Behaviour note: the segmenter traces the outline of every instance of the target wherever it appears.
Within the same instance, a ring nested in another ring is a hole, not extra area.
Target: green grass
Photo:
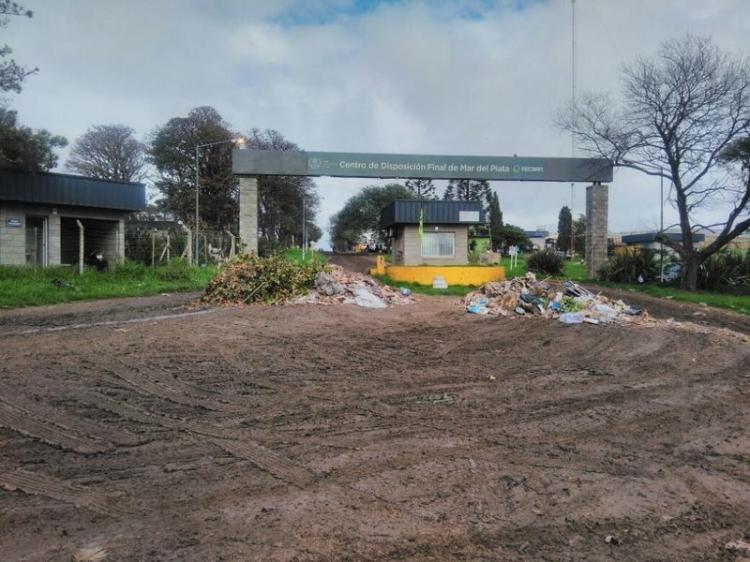
[[[306,251],[303,260],[302,250],[298,248],[291,248],[283,251],[284,256],[291,261],[298,263],[308,263],[312,261],[326,262],[326,257],[318,251]]]
[[[113,271],[101,272],[90,269],[85,270],[83,275],[79,275],[76,268],[61,266],[44,268],[4,266],[0,266],[0,308],[10,308],[117,297],[143,296],[171,292],[202,290],[213,277],[217,271],[216,267],[192,267],[179,260],[174,260],[171,264],[152,268],[139,263],[129,262],[114,267]],[[55,278],[73,286],[72,288],[58,287],[52,282]]]
[[[436,289],[431,286],[426,286],[415,283],[396,281],[385,275],[375,275],[374,278],[387,285],[397,288],[405,287],[411,289],[413,293],[418,294],[433,295],[441,295],[464,296],[470,292],[477,289],[478,287],[461,285],[452,285],[445,289]]]
[[[577,261],[565,260],[562,278],[579,282],[584,281],[586,277],[585,272],[585,265]],[[502,257],[501,264],[505,269],[507,278],[517,277],[526,275],[527,269],[526,261],[523,256],[519,256],[516,266],[511,272],[510,265],[510,257]]]
[[[700,291],[687,291],[674,287],[649,284],[638,285],[618,283],[602,283],[599,285],[638,292],[661,298],[671,298],[672,300],[699,304],[704,303],[710,306],[727,309],[744,314],[750,314],[750,295],[737,295],[724,293]]]

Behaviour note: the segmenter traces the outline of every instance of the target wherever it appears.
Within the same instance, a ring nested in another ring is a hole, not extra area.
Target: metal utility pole
[[[306,216],[305,199],[303,195],[302,200],[302,230],[301,234],[302,238],[302,257],[303,263],[305,259],[306,245]]]
[[[195,235],[194,253],[195,259],[195,265],[199,266],[199,211],[200,177],[200,168],[199,151],[202,145],[197,145],[195,148],[195,159],[196,177],[195,181],[196,185],[195,192],[195,223],[194,227]]]
[[[660,168],[660,283],[664,284],[664,249],[663,245],[664,227],[664,207],[663,203],[664,199],[663,194],[663,190],[664,184],[663,179],[663,170],[664,169]]]
[[[575,37],[576,31],[575,0],[571,0],[571,9],[572,13],[571,22],[572,35],[571,48],[571,64],[572,86],[571,96],[572,103],[573,117],[575,120],[576,102],[576,41]],[[571,181],[570,188],[571,229],[571,255],[575,254],[575,229],[574,208],[575,184]],[[575,157],[575,133],[571,131],[571,157]]]

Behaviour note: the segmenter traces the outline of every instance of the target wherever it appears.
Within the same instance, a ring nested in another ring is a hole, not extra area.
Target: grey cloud
[[[25,0],[36,16],[31,21],[14,21],[5,32],[18,60],[42,69],[12,101],[24,122],[75,138],[93,123],[126,122],[144,136],[155,126],[198,105],[212,104],[240,131],[254,126],[276,128],[301,146],[313,150],[335,150],[464,154],[570,155],[569,138],[551,125],[556,112],[570,97],[570,5],[562,0],[533,4],[523,10],[504,8],[483,11],[484,19],[459,19],[462,3],[407,2],[386,4],[361,16],[344,15],[326,19],[324,24],[285,25],[285,12],[305,9],[312,16],[323,14],[332,4],[293,1],[213,2],[157,1]],[[713,35],[719,45],[733,52],[745,49],[750,23],[750,6],[743,0],[632,0],[578,0],[578,89],[618,91],[620,65],[637,55],[653,53],[661,40],[689,32]],[[568,185],[496,183],[507,220],[529,228],[541,226],[554,230],[559,207],[570,202]],[[658,220],[658,182],[620,169],[611,188],[611,229],[630,230],[655,226]],[[366,181],[321,178],[318,182],[323,199],[321,225]],[[583,211],[583,186],[576,186],[575,212]],[[343,0],[332,6],[347,7]]]

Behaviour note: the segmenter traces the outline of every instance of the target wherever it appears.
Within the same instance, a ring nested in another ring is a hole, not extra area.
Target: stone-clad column
[[[258,253],[258,195],[257,178],[244,176],[240,176],[239,181],[239,234],[241,243],[245,245],[244,250],[249,253]]]
[[[596,183],[587,187],[586,192],[586,230],[585,241],[586,263],[586,276],[591,279],[596,278],[601,267],[607,263],[608,203],[608,186]]]

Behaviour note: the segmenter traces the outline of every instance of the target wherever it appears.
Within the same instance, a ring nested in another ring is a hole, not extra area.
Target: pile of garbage
[[[300,304],[354,304],[367,308],[385,308],[392,305],[402,305],[414,302],[409,289],[397,289],[377,283],[371,276],[344,270],[341,266],[331,265],[328,270],[318,272],[315,278],[314,290],[293,302]]]
[[[629,306],[620,300],[612,300],[600,294],[595,294],[574,282],[545,279],[539,281],[533,273],[529,273],[525,276],[498,282],[491,282],[484,285],[478,290],[468,294],[465,300],[466,310],[470,313],[508,316],[513,315],[535,315],[569,324],[589,323],[594,324],[605,324],[615,322],[645,321],[649,316],[639,309]]]

